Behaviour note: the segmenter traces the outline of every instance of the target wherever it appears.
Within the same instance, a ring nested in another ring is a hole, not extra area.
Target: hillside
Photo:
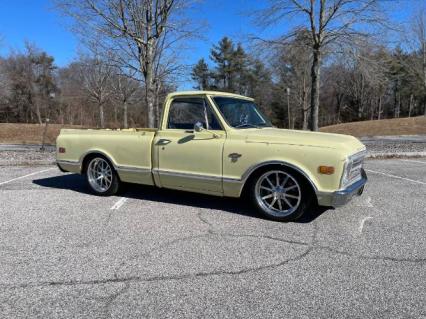
[[[41,144],[44,129],[44,125],[32,124],[10,123],[0,123],[0,144]],[[55,144],[56,137],[58,136],[61,128],[78,128],[81,126],[75,126],[55,124],[49,124],[46,136],[45,144]]]
[[[358,137],[369,136],[402,135],[409,135],[426,134],[426,117],[422,116],[418,117],[380,120],[357,122],[346,123],[323,127],[319,130],[325,132],[354,135]],[[44,125],[32,124],[6,123],[0,123],[0,144],[41,144],[44,127]],[[46,144],[54,144],[61,128],[81,128],[77,126],[54,124],[49,124],[46,139]]]
[[[320,128],[321,132],[335,133],[352,135],[357,137],[374,136],[399,135],[411,135],[426,134],[426,116],[420,116],[418,117],[390,119],[357,122],[346,123],[328,126]]]

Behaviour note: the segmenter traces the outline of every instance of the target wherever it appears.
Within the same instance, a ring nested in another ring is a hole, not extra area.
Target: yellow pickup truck
[[[251,98],[223,92],[195,91],[169,94],[165,102],[159,129],[63,129],[57,139],[57,164],[62,171],[84,174],[91,189],[96,195],[114,195],[122,182],[135,183],[221,196],[236,197],[247,195],[257,210],[269,218],[281,221],[295,220],[308,211],[311,204],[336,207],[346,204],[354,195],[361,195],[367,179],[362,167],[366,151],[364,145],[354,137],[343,135],[281,129],[275,128],[261,112]]]

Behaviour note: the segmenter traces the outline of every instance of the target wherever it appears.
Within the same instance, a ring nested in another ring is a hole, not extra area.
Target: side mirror
[[[194,131],[196,132],[200,132],[204,130],[204,127],[202,123],[198,121],[194,124]]]

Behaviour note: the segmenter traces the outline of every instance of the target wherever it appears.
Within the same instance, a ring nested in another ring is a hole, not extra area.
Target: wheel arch
[[[241,190],[241,195],[243,195],[247,190],[254,177],[260,172],[265,170],[269,168],[271,169],[279,167],[287,170],[294,173],[303,180],[310,190],[315,198],[316,200],[316,196],[318,189],[315,183],[309,175],[302,169],[296,165],[283,161],[266,161],[268,162],[263,162],[255,165],[251,167],[243,174],[242,179],[243,184]]]
[[[83,154],[80,159],[81,166],[80,169],[80,173],[83,174],[85,173],[89,160],[99,155],[103,157],[109,161],[113,167],[114,170],[118,170],[115,163],[112,159],[110,155],[109,156],[106,152],[99,150],[92,150]]]

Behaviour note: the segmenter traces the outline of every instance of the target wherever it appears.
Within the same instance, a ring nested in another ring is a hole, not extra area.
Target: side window
[[[195,122],[201,122],[206,129],[215,130],[221,130],[221,126],[216,118],[207,102],[202,98],[175,98],[170,105],[167,128],[172,129],[178,129],[193,130]]]

